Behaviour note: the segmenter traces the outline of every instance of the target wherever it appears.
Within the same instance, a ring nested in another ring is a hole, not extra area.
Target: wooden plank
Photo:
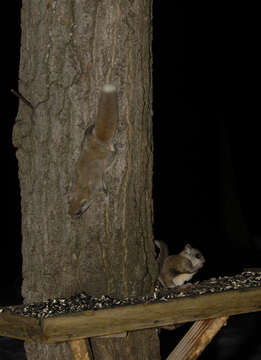
[[[33,318],[29,318],[18,316],[8,312],[4,312],[0,314],[0,335],[23,340],[34,341],[38,341],[43,338],[41,327],[39,320]]]
[[[51,343],[61,341],[66,341],[73,338],[77,339],[116,333],[140,329],[149,328],[172,324],[226,316],[257,311],[261,310],[261,288],[253,288],[246,291],[229,291],[215,294],[211,294],[190,298],[175,299],[165,303],[141,304],[97,311],[91,311],[45,319],[43,323],[44,342]]]
[[[0,314],[0,335],[25,339],[45,343],[54,343],[64,341],[74,340],[97,336],[110,335],[133,330],[157,327],[179,323],[226,316],[257,311],[261,311],[261,287],[244,290],[235,290],[192,297],[174,299],[167,302],[142,304],[116,307],[115,308],[95,311],[87,311],[79,313],[73,313],[50,318],[43,319],[41,323],[34,319],[30,319],[10,314],[4,312]]]
[[[120,333],[111,334],[99,336],[98,338],[123,338],[127,337],[127,330],[126,332]]]
[[[226,315],[225,317],[217,318],[213,319],[199,320],[194,323],[186,334],[171,353],[166,360],[193,360],[197,359],[202,352],[210,342],[217,333],[225,324],[228,318]]]

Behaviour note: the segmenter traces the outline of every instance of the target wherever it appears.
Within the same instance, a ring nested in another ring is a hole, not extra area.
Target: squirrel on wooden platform
[[[177,286],[183,285],[187,281],[188,281],[197,273],[200,268],[202,268],[205,262],[205,258],[200,251],[194,248],[189,244],[186,245],[182,251],[178,254],[169,256],[169,251],[167,246],[165,242],[156,240],[155,242],[160,251],[158,258],[158,261],[160,270],[158,278],[160,282],[164,287],[173,288]]]
[[[109,169],[115,157],[115,148],[111,142],[118,120],[118,107],[116,86],[110,84],[103,85],[98,107],[97,117],[94,125],[87,128],[83,141],[79,158],[76,164],[75,175],[72,186],[72,191],[69,202],[69,214],[74,217],[78,217],[86,211],[97,192],[103,188],[106,193],[106,188],[103,179],[105,171]]]

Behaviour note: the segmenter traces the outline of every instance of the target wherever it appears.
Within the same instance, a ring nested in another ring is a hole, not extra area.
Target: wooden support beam
[[[228,317],[219,317],[221,318],[203,320],[199,320],[195,322],[183,338],[178,344],[168,357],[167,360],[196,360],[202,352],[212,339],[227,321]]]
[[[89,346],[87,346],[86,342],[87,340],[81,339],[83,340],[78,340],[68,341],[69,344],[73,355],[74,360],[91,360],[93,359]]]
[[[166,302],[148,303],[133,305],[115,307],[110,309],[106,309],[94,311],[86,311],[78,313],[72,313],[55,317],[39,320],[20,316],[6,312],[0,313],[0,335],[44,343],[53,343],[65,341],[81,339],[96,336],[101,336],[121,333],[134,330],[157,327],[193,321],[227,316],[244,313],[252,312],[261,310],[261,287],[240,290],[233,290],[220,293],[207,294],[200,296],[180,298],[171,300]]]

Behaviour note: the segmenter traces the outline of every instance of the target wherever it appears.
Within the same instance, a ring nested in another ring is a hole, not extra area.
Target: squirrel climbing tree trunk
[[[35,0],[22,2],[22,28],[19,91],[29,103],[20,100],[19,111],[13,133],[13,143],[17,150],[21,196],[22,215],[23,295],[25,304],[56,297],[69,296],[84,291],[94,295],[106,294],[121,297],[142,295],[151,292],[157,273],[154,251],[152,228],[153,217],[152,206],[152,144],[151,93],[152,89],[151,76],[151,0],[108,0],[104,1],[64,0]],[[87,128],[95,123],[100,92],[106,82],[117,87],[119,117],[112,141],[115,149],[114,161],[104,176],[106,195],[99,191],[88,208],[80,217],[74,218],[69,213],[69,204],[74,174]],[[160,359],[158,338],[155,330],[130,332],[126,338],[100,338],[90,340],[94,359]],[[44,345],[27,342],[25,346],[28,360],[72,359],[69,344]]]

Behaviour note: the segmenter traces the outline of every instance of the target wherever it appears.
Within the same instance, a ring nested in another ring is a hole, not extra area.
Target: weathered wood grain
[[[70,346],[73,356],[74,360],[92,360],[93,358],[91,354],[90,349],[87,347],[86,342],[85,340],[74,340],[68,342]]]
[[[4,312],[0,314],[0,335],[9,337],[14,338],[31,341],[40,341],[42,335],[42,331],[41,326],[39,320],[32,318],[28,318],[19,316],[8,312]]]

